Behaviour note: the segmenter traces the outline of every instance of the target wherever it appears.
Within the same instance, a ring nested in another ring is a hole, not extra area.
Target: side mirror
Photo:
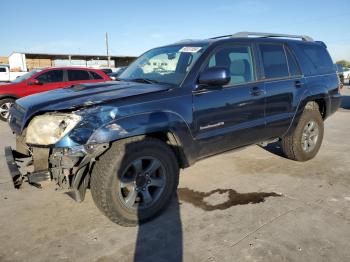
[[[206,87],[215,87],[224,85],[228,83],[229,83],[231,77],[229,72],[227,68],[221,67],[213,67],[205,70],[200,74],[199,79],[199,84]]]
[[[29,79],[27,83],[29,84],[27,85],[42,85],[42,84],[39,80],[35,79]]]

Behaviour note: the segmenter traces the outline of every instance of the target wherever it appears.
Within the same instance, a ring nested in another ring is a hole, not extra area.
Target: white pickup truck
[[[20,76],[21,76],[27,73],[28,72],[12,72],[10,71],[10,67],[7,65],[0,65],[0,82],[8,82],[13,80]]]

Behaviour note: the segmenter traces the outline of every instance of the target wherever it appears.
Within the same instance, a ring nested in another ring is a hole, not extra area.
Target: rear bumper
[[[329,116],[330,115],[336,112],[340,106],[341,105],[342,95],[340,94],[335,94],[331,96],[331,105],[330,112]]]

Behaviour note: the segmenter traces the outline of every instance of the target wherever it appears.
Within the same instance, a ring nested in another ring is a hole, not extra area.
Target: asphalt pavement
[[[4,157],[3,148],[8,145],[14,145],[14,137],[5,122],[0,124],[0,261],[264,261],[350,261],[350,90],[347,86],[342,89],[343,96],[343,105],[336,114],[326,120],[324,141],[319,153],[313,160],[301,163],[284,158],[278,143],[266,147],[252,146],[240,151],[232,152],[209,158],[181,172],[179,190],[171,205],[161,216],[141,226],[128,228],[114,224],[101,214],[94,204],[88,190],[85,202],[75,203],[64,191],[56,190],[54,185],[48,185],[43,189],[38,189],[26,184],[19,190],[12,189]]]

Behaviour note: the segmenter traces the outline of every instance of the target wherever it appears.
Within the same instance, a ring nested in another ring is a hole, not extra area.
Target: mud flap
[[[73,177],[72,184],[72,188],[74,193],[74,197],[77,202],[81,202],[84,200],[85,196],[86,190],[88,186],[90,178],[89,165],[86,165],[80,169]]]
[[[90,150],[87,155],[83,158],[80,164],[80,167],[73,177],[72,183],[71,186],[73,190],[74,194],[74,198],[77,202],[81,202],[84,200],[87,187],[88,187],[90,178],[90,173],[93,163],[98,156],[99,156],[109,148],[109,144],[105,142],[105,144],[96,145],[90,148],[91,152]]]

